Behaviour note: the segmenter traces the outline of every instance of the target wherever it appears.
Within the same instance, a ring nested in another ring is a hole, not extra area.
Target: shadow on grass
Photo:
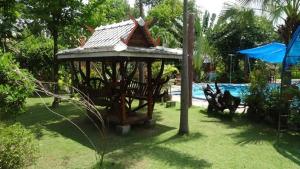
[[[285,133],[278,141],[274,143],[274,147],[278,153],[279,153],[286,158],[290,159],[292,161],[298,165],[300,165],[300,134],[298,133]]]
[[[68,121],[52,113],[46,109],[44,105],[40,103],[36,103],[31,106],[27,107],[27,113],[23,115],[18,117],[17,121],[18,121],[28,128],[31,129],[38,139],[43,136],[42,130],[54,131],[51,136],[55,137],[60,135],[71,139],[85,146],[93,149],[93,148],[87,139],[79,132],[77,128]],[[70,104],[64,103],[57,109],[54,111],[65,116],[70,119],[83,130],[94,143],[98,149],[102,149],[104,144],[104,140],[102,134],[98,132],[92,121],[90,121],[82,111]],[[147,129],[140,126],[134,126],[131,132],[126,136],[120,136],[115,133],[114,129],[110,128],[106,128],[105,138],[114,144],[119,145],[119,147],[126,146],[130,139],[130,143],[134,143],[138,140],[154,137],[170,130],[176,129],[174,128],[159,124],[157,124],[154,129]],[[115,146],[109,146],[108,151],[113,151],[112,147],[119,148]],[[156,118],[160,119],[160,112],[156,113]]]
[[[70,104],[62,103],[58,109],[55,109],[55,111],[71,119],[76,124],[81,127],[96,146],[97,151],[105,151],[104,164],[105,168],[115,168],[119,169],[126,168],[137,163],[144,163],[143,158],[146,156],[153,159],[181,168],[189,167],[192,168],[199,168],[212,166],[204,160],[191,156],[188,154],[165,147],[167,145],[190,141],[202,137],[201,133],[193,133],[187,136],[180,137],[176,135],[170,137],[164,140],[160,140],[156,137],[171,130],[175,130],[176,128],[164,125],[158,123],[154,128],[149,129],[139,126],[134,126],[129,134],[125,136],[120,136],[115,133],[114,130],[108,128],[105,133],[105,137],[98,133],[96,129],[91,122],[85,117],[84,113],[79,110]],[[27,107],[27,113],[17,118],[17,120],[35,133],[38,139],[43,137],[44,130],[52,132],[47,133],[47,136],[54,137],[62,136],[73,140],[89,148],[93,149],[93,147],[85,137],[69,122],[62,118],[50,112],[45,108],[43,104],[38,103],[30,105],[32,106]],[[157,109],[155,113],[155,117],[159,122],[162,118],[161,116],[162,112]],[[99,168],[96,164],[93,168]],[[108,160],[105,158],[109,156]]]
[[[109,158],[116,159],[122,159],[122,162],[110,161],[104,161],[104,168],[117,169],[123,169],[127,168],[131,166],[136,166],[136,168],[141,168],[147,166],[147,161],[142,160],[145,157],[149,157],[158,161],[162,161],[167,166],[174,166],[177,168],[205,168],[210,167],[213,165],[205,160],[189,155],[183,152],[173,150],[166,145],[170,144],[170,146],[177,143],[181,142],[185,142],[197,139],[203,135],[198,133],[194,133],[184,137],[182,137],[175,135],[170,137],[165,140],[159,142],[155,141],[143,142],[139,144],[135,144],[134,146],[128,146],[121,149],[121,153],[111,153]]]
[[[237,127],[244,126],[249,124],[247,120],[241,115],[237,114],[237,113],[232,116],[230,114],[226,113],[212,112],[214,113],[208,113],[206,109],[202,109],[198,112],[207,116],[209,120],[201,120],[201,122],[208,122],[217,123],[221,123],[225,125],[227,125],[227,127],[232,128]]]
[[[142,159],[146,156],[158,160],[156,161],[161,161],[165,164],[168,164],[165,166],[174,166],[178,168],[202,168],[209,167],[213,164],[208,163],[206,160],[196,158],[196,157],[191,156],[188,154],[172,150],[172,149],[160,146],[150,146],[146,148],[144,146],[143,149],[139,148],[135,150],[130,149],[128,150],[123,150],[123,152],[122,153],[114,154],[111,156],[115,159],[119,159],[121,158],[127,162],[120,163],[116,163],[111,161],[107,161],[104,165],[108,168],[124,169],[129,167],[132,166],[142,166],[147,166],[147,162],[143,161]]]
[[[239,132],[229,134],[229,136],[235,140],[237,145],[241,145],[242,146],[248,144],[262,144],[266,142],[271,143],[278,153],[287,158],[298,165],[300,165],[300,133],[286,133],[281,137],[279,141],[277,141],[277,130],[265,124],[260,124],[252,122],[247,119],[243,116],[236,115],[233,119],[229,118],[226,114],[212,113],[214,114],[207,114],[206,110],[200,110],[200,113],[207,115],[210,120],[201,120],[204,122],[221,123],[231,128],[239,127],[241,131]]]
[[[275,141],[276,141],[276,132],[274,129],[270,128],[267,126],[265,125],[253,124],[242,128],[242,131],[238,133],[231,134],[230,136],[235,139],[238,145],[255,144],[261,144],[265,142],[269,142],[271,143]]]
[[[240,132],[237,132],[229,134],[230,137],[235,139],[236,140],[236,144],[240,145],[251,144],[259,144],[268,141],[270,142],[276,140],[276,132],[272,129],[265,125],[251,123],[244,117],[240,115],[236,115],[232,117],[231,116],[227,114],[217,113],[207,113],[206,110],[200,110],[200,113],[205,114],[206,114],[209,119],[210,120],[202,120],[202,122],[205,122],[220,123],[228,127],[229,128],[239,128]]]
[[[162,141],[156,143],[156,144],[171,143],[178,143],[190,141],[199,139],[201,137],[205,137],[200,133],[190,133],[189,135],[179,136],[181,135],[176,135],[169,137],[169,138]]]

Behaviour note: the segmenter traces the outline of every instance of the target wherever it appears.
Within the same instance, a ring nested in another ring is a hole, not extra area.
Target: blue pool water
[[[227,90],[234,96],[241,97],[246,94],[247,94],[249,86],[248,84],[218,84],[219,87],[222,92],[225,92],[223,91]],[[204,96],[203,87],[201,86],[206,86],[206,84],[193,84],[193,97],[199,99],[205,99],[205,94]],[[213,88],[211,89],[215,90],[215,85],[213,84],[208,84]]]
[[[218,84],[218,85],[221,91],[224,93],[225,90],[227,90],[234,96],[236,96],[242,98],[247,94],[248,94],[249,84],[234,84],[222,83]],[[207,87],[205,83],[194,83],[193,86],[193,98],[198,99],[206,99],[203,90],[203,86]],[[172,95],[180,95],[180,91],[172,91]],[[215,89],[215,84],[213,83],[208,84],[211,86],[214,91]],[[279,84],[270,84],[271,87],[279,87]]]
[[[243,101],[244,96],[248,94],[249,86],[249,84],[236,84],[220,83],[218,85],[221,91],[224,93],[225,90],[227,90],[234,96],[240,97]],[[193,98],[198,99],[206,99],[203,90],[203,85],[205,88],[207,84],[205,83],[194,83],[193,86],[193,95],[192,93]],[[280,87],[280,84],[277,84],[273,83],[268,85],[271,88],[276,88]],[[170,93],[173,95],[180,95],[180,90],[175,90]],[[215,89],[215,84],[213,83],[208,84],[211,86],[214,91]],[[300,83],[292,83],[295,84],[300,88]]]

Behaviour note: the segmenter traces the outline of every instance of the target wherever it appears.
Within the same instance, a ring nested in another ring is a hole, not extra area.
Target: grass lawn
[[[250,123],[238,117],[232,120],[222,117],[216,117],[208,116],[204,110],[198,107],[194,107],[190,109],[189,121],[190,127],[190,135],[181,137],[176,136],[179,124],[179,110],[178,103],[176,108],[164,108],[161,104],[156,104],[155,109],[155,114],[157,121],[156,128],[148,129],[141,126],[134,127],[128,136],[119,136],[112,130],[107,130],[104,139],[87,119],[82,112],[69,103],[63,103],[56,111],[70,118],[84,130],[96,145],[99,150],[105,150],[106,154],[104,160],[105,168],[112,169],[122,169],[127,168],[134,169],[169,169],[195,168],[239,169],[243,168],[256,169],[295,169],[300,168],[300,134],[284,134],[280,142],[276,142],[276,131],[264,125]],[[17,120],[34,132],[38,141],[40,149],[39,155],[40,157],[35,165],[30,167],[39,169],[48,168],[52,169],[67,168],[92,168],[96,166],[95,152],[87,140],[78,130],[65,120],[53,114],[46,109],[39,98],[30,98],[27,102],[26,114],[19,116]],[[45,98],[46,103],[50,105],[52,98]]]

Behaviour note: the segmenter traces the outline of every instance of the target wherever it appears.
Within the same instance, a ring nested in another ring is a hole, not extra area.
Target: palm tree
[[[187,134],[189,133],[188,120],[188,112],[189,102],[188,95],[189,97],[188,78],[189,80],[188,73],[188,37],[187,22],[188,10],[187,6],[188,0],[184,0],[183,3],[184,3],[183,20],[183,60],[181,76],[181,103],[180,122],[179,133],[180,135]]]
[[[262,12],[268,13],[268,14],[272,19],[272,20],[276,22],[280,19],[283,19],[284,23],[278,26],[278,27],[277,31],[282,40],[287,44],[288,44],[291,38],[294,31],[296,31],[298,25],[300,25],[300,0],[236,0],[239,1],[243,5],[247,5],[251,4],[256,3],[260,4]],[[287,85],[291,84],[291,73],[283,70],[282,75],[282,85]]]
[[[198,75],[201,75],[202,65],[205,57],[208,56],[212,58],[215,54],[215,49],[209,42],[207,38],[207,35],[212,31],[214,23],[216,18],[216,14],[209,15],[211,14],[207,11],[206,10],[201,21],[201,19],[200,18],[196,18],[195,25],[196,38],[195,39],[195,52],[193,60],[193,66]]]
[[[268,14],[272,19],[272,20],[276,22],[280,19],[283,19],[284,23],[279,26],[277,31],[284,42],[287,44],[291,38],[292,34],[296,29],[299,24],[300,26],[300,0],[236,0],[238,1],[243,5],[249,5],[254,3],[259,4],[260,4],[262,12],[268,13]]]

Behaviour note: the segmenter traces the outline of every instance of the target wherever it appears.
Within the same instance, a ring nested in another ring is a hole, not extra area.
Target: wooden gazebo
[[[169,80],[162,78],[164,67],[164,62],[172,60],[180,60],[182,56],[181,50],[161,47],[157,46],[157,42],[152,37],[143,19],[138,19],[133,19],[114,24],[98,27],[93,34],[83,46],[78,48],[65,50],[58,53],[58,60],[64,62],[70,63],[73,71],[74,80],[74,85],[87,95],[94,104],[106,107],[107,112],[104,116],[108,120],[122,126],[126,126],[137,123],[144,122],[151,120],[155,101],[164,95],[161,91],[162,85]],[[139,82],[135,79],[137,72],[137,64],[143,62],[146,69],[145,82]],[[154,76],[152,70],[152,64],[157,61],[161,62],[161,67],[159,73]],[[144,104],[136,107],[133,106],[133,100],[144,100]],[[146,113],[140,113],[147,106]]]

